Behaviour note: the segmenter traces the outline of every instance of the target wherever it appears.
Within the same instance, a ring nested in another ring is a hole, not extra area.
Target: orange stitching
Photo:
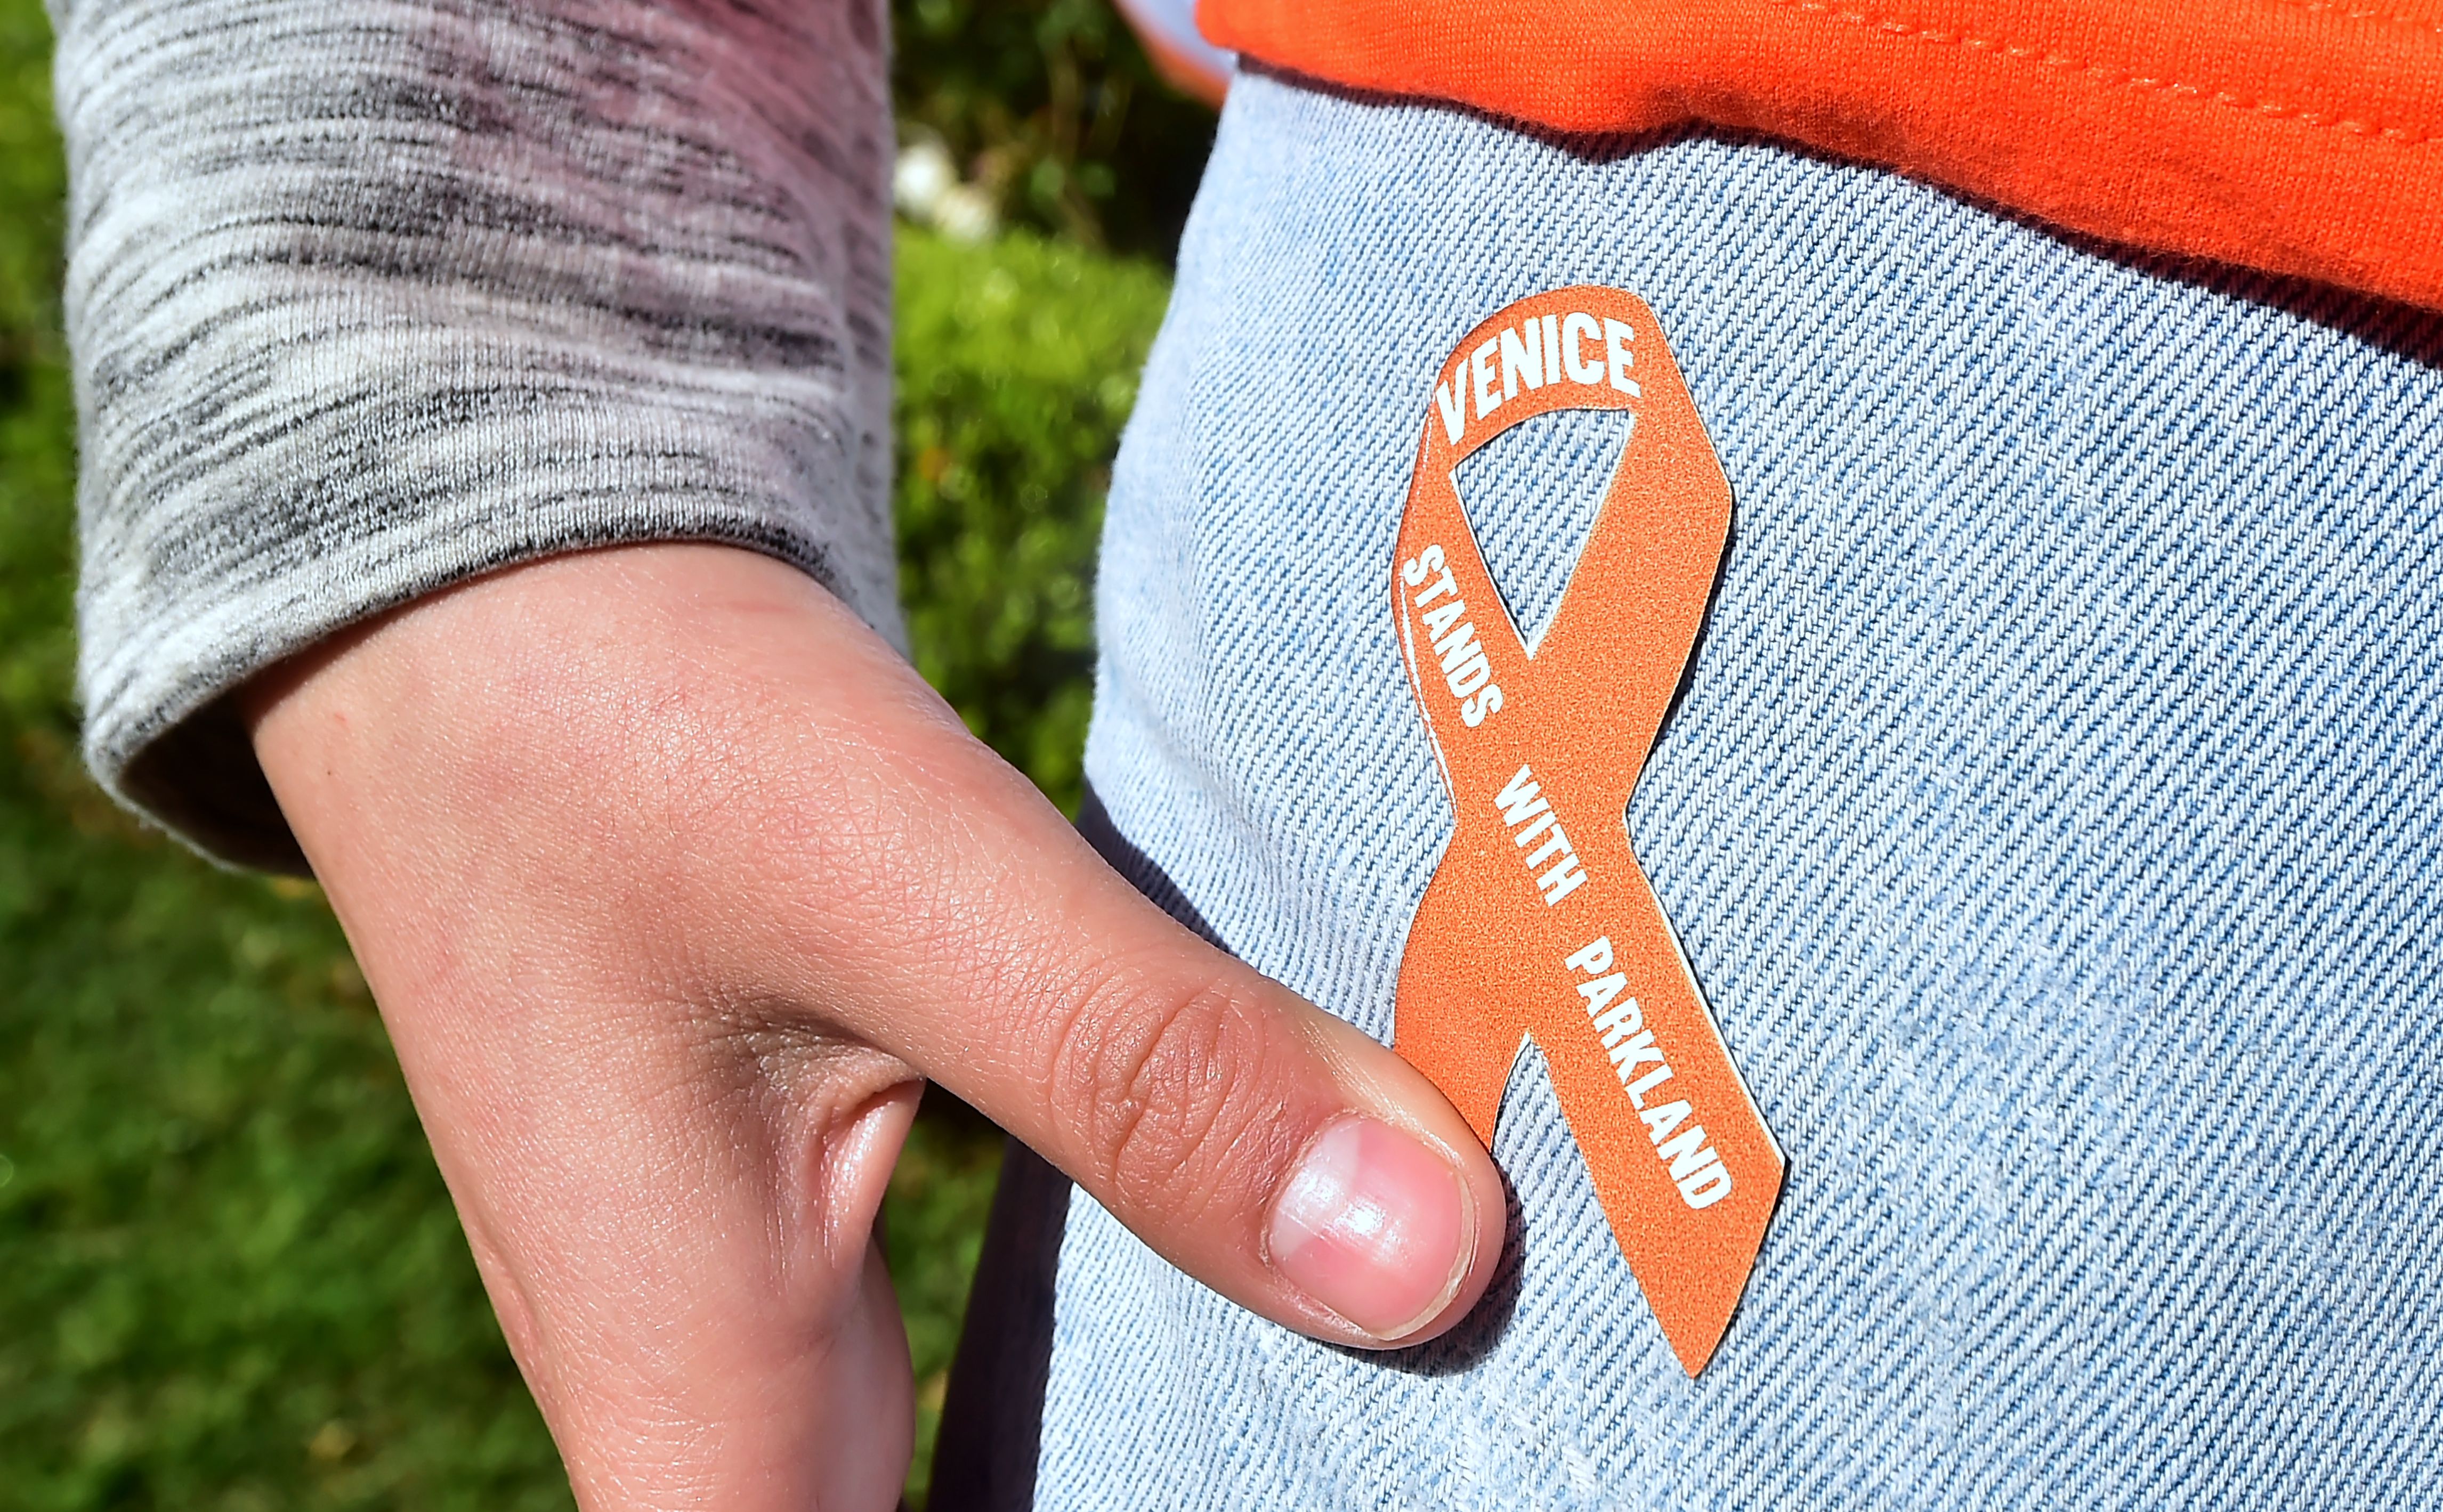
[[[1897,20],[1873,18],[1860,11],[1836,9],[1829,0],[1767,0],[1771,3],[1823,15],[1905,40],[1919,40],[1985,51],[2016,60],[2033,60],[2035,66],[2071,70],[2085,75],[2099,82],[2205,100],[2230,108],[2410,147],[2428,146],[2443,139],[2439,135],[2414,136],[2407,128],[2379,126],[2345,117],[2242,97],[2227,90],[2209,93],[2204,86],[2139,76],[2129,70],[2093,64],[2033,46],[1907,25]]]

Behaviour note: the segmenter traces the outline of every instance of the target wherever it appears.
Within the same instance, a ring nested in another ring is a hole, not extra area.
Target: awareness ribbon
[[[1640,299],[1617,289],[1580,285],[1531,297],[1504,308],[1462,339],[1439,375],[1398,539],[1391,584],[1406,668],[1452,795],[1457,828],[1412,924],[1397,988],[1394,1048],[1442,1088],[1489,1147],[1503,1089],[1525,1039],[1537,1045],[1616,1238],[1681,1364],[1693,1378],[1712,1357],[1749,1278],[1782,1184],[1784,1159],[1745,1087],[1627,837],[1626,808],[1693,647],[1729,528],[1731,492],[1653,315]],[[1533,651],[1520,637],[1483,561],[1451,476],[1458,463],[1517,423],[1560,410],[1628,410],[1631,433],[1558,608]]]

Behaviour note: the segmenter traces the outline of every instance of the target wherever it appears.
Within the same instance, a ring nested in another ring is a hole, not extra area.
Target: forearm
[[[83,665],[89,755],[104,783],[223,856],[264,863],[295,856],[226,696],[248,678],[353,621],[506,562],[614,540],[699,538],[746,544],[809,571],[889,637],[897,634],[887,503],[889,118],[879,8],[853,3],[759,9],[692,3],[458,0],[69,0],[58,7],[60,104],[73,156],[68,317],[84,409]]]

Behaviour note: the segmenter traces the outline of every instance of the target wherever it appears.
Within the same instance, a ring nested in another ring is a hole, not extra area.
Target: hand
[[[795,569],[728,547],[663,545],[560,557],[499,574],[412,606],[261,679],[249,697],[257,752],[371,982],[505,1332],[588,1508],[890,1507],[905,1471],[912,1429],[908,1349],[871,1226],[925,1076],[938,1081],[1037,1148],[1169,1261],[1245,1307],[1316,1337],[1365,1347],[1429,1339],[1475,1303],[1497,1258],[1503,1205],[1498,1176],[1457,1113],[1390,1051],[1182,929],[1112,874],[1024,779],[998,760],[872,632]]]

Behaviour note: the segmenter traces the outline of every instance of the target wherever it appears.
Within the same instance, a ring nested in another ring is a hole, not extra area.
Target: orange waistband
[[[1200,23],[1215,44],[1347,87],[1448,100],[1566,133],[1638,133],[1698,122],[1766,133],[1960,189],[2068,228],[2152,250],[2193,255],[2443,309],[2443,0],[1202,0]]]

